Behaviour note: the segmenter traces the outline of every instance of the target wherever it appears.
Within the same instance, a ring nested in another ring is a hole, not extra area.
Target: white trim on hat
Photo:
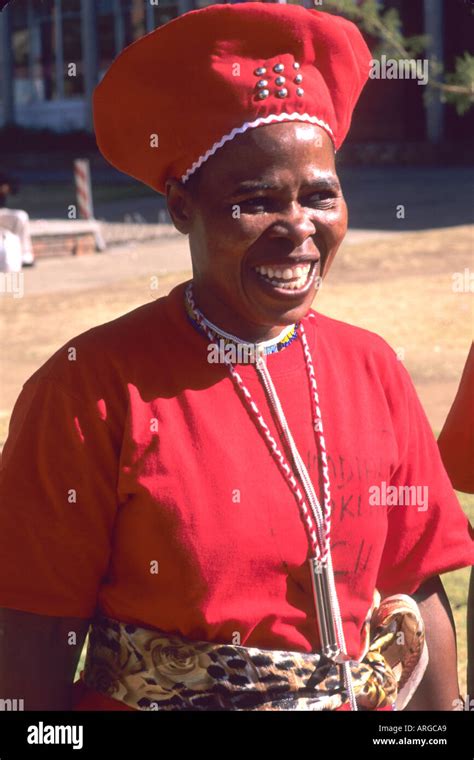
[[[181,182],[185,183],[194,172],[211,156],[221,147],[236,136],[245,132],[251,128],[257,127],[263,124],[269,124],[273,122],[292,121],[301,121],[319,125],[328,132],[334,143],[334,133],[328,124],[317,117],[294,112],[290,113],[272,114],[265,117],[260,117],[251,122],[245,122],[241,127],[235,128],[229,133],[225,135],[218,141],[214,143],[212,147],[199,157],[185,173],[181,177]]]

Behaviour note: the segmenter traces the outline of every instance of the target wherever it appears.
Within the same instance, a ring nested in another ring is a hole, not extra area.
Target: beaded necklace
[[[254,344],[250,344],[246,341],[242,341],[235,336],[225,332],[206,319],[201,315],[201,320],[204,324],[221,338],[226,346],[230,344],[242,344],[254,346],[259,350],[264,352],[266,355],[278,352],[290,345],[297,337],[296,325],[286,326],[280,334],[273,339],[266,341],[261,341]],[[193,309],[186,298],[185,305],[187,315],[192,324],[207,335],[197,318]]]
[[[294,441],[266,363],[265,345],[253,344],[257,350],[256,369],[278,419],[280,430],[291,452],[294,467],[298,473],[306,498],[304,497],[299,484],[289,464],[277,444],[244,382],[230,360],[223,357],[236,389],[261,432],[273,458],[296,498],[308,534],[313,556],[309,558],[313,593],[323,654],[331,660],[341,663],[350,704],[352,710],[358,710],[353,689],[349,658],[347,654],[333,572],[330,543],[331,507],[330,482],[319,397],[313,363],[303,324],[299,322],[293,326],[295,338],[300,336],[311,391],[312,421],[315,434],[323,480],[324,509],[320,504],[307,470]],[[218,335],[237,343],[246,342],[221,330],[203,316],[195,303],[191,281],[185,289],[185,303],[186,311],[192,322],[212,343]]]

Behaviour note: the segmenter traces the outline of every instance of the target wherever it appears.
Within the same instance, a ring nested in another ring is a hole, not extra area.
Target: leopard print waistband
[[[329,660],[319,653],[307,653],[192,640],[157,629],[144,628],[102,616],[94,620],[90,630],[86,660],[82,678],[88,687],[140,710],[337,710],[348,702],[341,666]],[[427,656],[422,618],[414,601],[409,597],[402,595],[387,598],[374,610],[368,620],[367,648],[362,661],[351,661],[352,678],[359,710],[371,710],[391,706],[395,709],[402,709],[420,681],[427,663]]]

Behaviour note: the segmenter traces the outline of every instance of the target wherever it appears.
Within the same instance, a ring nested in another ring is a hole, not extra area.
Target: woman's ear
[[[189,233],[192,221],[194,209],[194,204],[191,194],[185,186],[175,178],[166,180],[166,197],[168,210],[173,223],[176,229],[185,235]]]

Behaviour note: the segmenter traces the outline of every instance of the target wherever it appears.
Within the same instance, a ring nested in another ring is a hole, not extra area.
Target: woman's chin
[[[302,319],[310,309],[320,287],[320,280],[315,267],[307,281],[299,287],[291,288],[286,288],[279,283],[271,283],[252,270],[246,278],[244,290],[248,299],[252,305],[252,311],[256,311],[261,315],[265,314],[265,322],[278,325],[292,324]]]

